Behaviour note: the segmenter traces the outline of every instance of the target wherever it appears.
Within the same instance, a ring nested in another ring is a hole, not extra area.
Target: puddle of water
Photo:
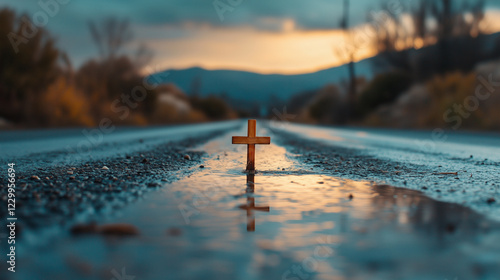
[[[128,207],[115,216],[107,218],[100,223],[131,223],[139,229],[141,236],[127,239],[109,239],[98,236],[79,237],[63,236],[56,242],[43,247],[21,249],[19,262],[26,268],[16,273],[14,279],[116,279],[116,273],[124,271],[137,279],[445,279],[498,279],[500,253],[499,226],[466,208],[429,199],[418,192],[365,182],[339,179],[305,168],[293,160],[283,147],[273,145],[256,147],[256,167],[259,172],[254,175],[245,174],[246,150],[244,146],[230,144],[230,136],[227,135],[201,148],[211,154],[199,172],[147,195],[144,200]],[[270,134],[265,130],[260,130],[257,135]],[[242,131],[231,135],[244,135]]]

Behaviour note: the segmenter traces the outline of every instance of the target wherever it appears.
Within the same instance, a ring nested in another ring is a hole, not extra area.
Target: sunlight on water
[[[27,256],[24,261],[39,263],[30,272],[24,271],[17,279],[25,279],[39,275],[47,275],[48,279],[64,279],[64,276],[78,274],[71,279],[96,279],[95,275],[80,273],[70,266],[54,268],[54,263],[64,263],[76,258],[100,273],[124,267],[139,279],[390,279],[398,279],[398,275],[417,275],[420,271],[419,267],[425,266],[430,279],[453,279],[454,275],[473,276],[466,264],[474,262],[462,254],[459,244],[471,242],[471,236],[486,236],[490,229],[498,226],[465,208],[432,200],[415,191],[374,184],[366,181],[354,181],[332,177],[294,161],[294,155],[286,152],[285,148],[274,145],[259,145],[256,149],[256,174],[245,173],[246,149],[245,145],[231,145],[229,134],[198,148],[209,154],[204,163],[204,168],[195,167],[192,175],[148,194],[144,199],[120,211],[118,215],[104,219],[100,223],[113,222],[132,224],[140,230],[140,236],[132,239],[110,240],[95,236],[74,239],[69,237],[60,238],[52,249],[36,253],[45,257],[34,260]],[[460,255],[453,266],[442,265],[454,254]],[[486,244],[483,252],[489,252],[492,259],[500,256]],[[268,130],[257,130],[257,135],[272,135]],[[167,233],[172,229],[181,234],[173,236]],[[433,254],[434,262],[429,264],[429,254]],[[237,135],[245,135],[245,131],[238,131]],[[453,274],[446,268],[453,267]]]
[[[304,258],[312,256],[311,248],[324,246],[330,256],[334,256],[334,248],[341,239],[336,233],[342,232],[345,221],[345,212],[352,208],[356,208],[355,218],[368,219],[372,216],[370,202],[376,194],[370,187],[370,183],[339,179],[324,175],[313,174],[311,170],[302,169],[286,152],[285,148],[271,144],[256,147],[256,167],[257,171],[255,175],[244,173],[246,158],[246,146],[229,145],[227,136],[199,148],[210,153],[211,159],[207,160],[203,171],[170,185],[164,192],[182,205],[183,218],[192,226],[199,228],[207,240],[206,247],[215,250],[242,251],[241,246],[254,243],[255,257],[262,267],[270,264],[278,266],[284,256],[289,258],[288,262],[300,264]],[[324,262],[321,267],[314,270],[314,274],[329,273],[336,271],[333,265]],[[277,262],[267,261],[268,257],[264,251],[280,252],[276,256]],[[328,244],[317,243],[320,238],[329,239]],[[260,130],[257,135],[266,135],[266,130]],[[356,192],[356,198],[351,200],[349,196]],[[286,266],[282,272],[287,272]]]
[[[181,204],[183,218],[190,226],[197,227],[206,239],[206,249],[239,252],[249,244],[253,244],[254,258],[279,258],[279,262],[267,261],[261,263],[257,266],[262,268],[271,264],[296,263],[300,265],[304,259],[310,259],[314,254],[314,250],[318,247],[329,252],[327,261],[322,261],[321,265],[310,269],[309,274],[315,274],[317,279],[330,279],[331,275],[341,275],[336,272],[336,262],[332,262],[336,249],[344,238],[344,233],[352,230],[362,232],[368,229],[349,221],[353,219],[367,222],[376,217],[381,208],[402,205],[413,205],[405,196],[397,197],[389,196],[394,202],[380,205],[379,189],[373,188],[370,182],[361,182],[341,179],[319,174],[314,174],[309,170],[303,169],[290,156],[283,147],[273,145],[257,147],[257,174],[250,175],[243,172],[246,159],[246,146],[229,146],[228,137],[224,137],[201,148],[210,153],[211,159],[206,161],[204,170],[171,185],[164,191]],[[397,218],[402,225],[408,223],[410,210],[400,212]],[[328,239],[327,244],[318,242],[318,239]],[[265,251],[271,251],[278,255],[267,255]],[[266,135],[266,131],[262,130],[259,135]],[[288,271],[286,266],[282,273]]]

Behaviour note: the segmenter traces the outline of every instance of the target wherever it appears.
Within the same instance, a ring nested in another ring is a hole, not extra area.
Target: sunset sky
[[[342,32],[338,30],[342,9],[342,0],[309,0],[265,1],[231,0],[237,4],[222,13],[222,5],[218,10],[214,5],[214,1],[176,0],[161,1],[147,0],[140,1],[124,0],[64,0],[69,3],[61,6],[50,18],[47,27],[57,38],[58,45],[70,55],[73,64],[77,67],[90,58],[97,56],[97,50],[91,41],[87,25],[90,20],[98,21],[110,16],[130,19],[133,28],[134,40],[127,48],[132,49],[143,43],[156,54],[148,67],[153,71],[169,68],[184,68],[199,66],[210,69],[233,69],[267,73],[305,73],[345,63],[341,50],[344,41]],[[368,11],[380,11],[380,2],[375,0],[351,0],[351,26],[363,26]],[[43,9],[36,0],[0,0],[1,7],[9,6],[19,12],[25,12],[31,17]],[[488,0],[486,22],[490,31],[500,31],[500,0]],[[369,44],[361,45],[358,59],[372,56],[373,52]],[[403,0],[401,5],[407,5],[412,0]],[[228,3],[232,1],[220,0],[220,3]],[[56,0],[41,0],[47,2]]]

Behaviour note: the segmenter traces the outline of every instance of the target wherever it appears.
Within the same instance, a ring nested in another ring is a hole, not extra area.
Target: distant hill
[[[263,106],[268,105],[274,100],[279,99],[285,101],[289,100],[292,96],[305,91],[314,91],[328,84],[337,83],[348,78],[347,64],[337,67],[331,68],[311,73],[292,75],[270,74],[261,74],[243,71],[227,70],[208,70],[201,68],[191,68],[180,70],[171,69],[152,75],[157,83],[173,83],[188,94],[192,94],[194,90],[202,96],[210,94],[221,95],[235,108],[240,108],[250,105],[256,105]],[[370,79],[375,75],[386,70],[389,66],[383,63],[383,58],[376,56],[356,63],[356,76]],[[474,47],[469,51],[493,53],[500,40],[500,33],[478,36],[474,41],[467,41]],[[416,50],[411,50],[412,55],[423,54],[423,52],[436,52],[436,46],[429,46]],[[471,66],[479,61],[470,61]],[[454,55],[459,57],[463,54],[458,53]],[[458,62],[464,62],[464,57]],[[463,52],[463,47],[458,49]],[[373,67],[378,64],[378,68]],[[457,39],[460,44],[461,40]]]
[[[261,74],[243,71],[225,70],[208,70],[201,68],[191,68],[180,70],[168,70],[153,75],[156,81],[160,83],[174,83],[185,92],[189,94],[193,93],[193,88],[197,87],[200,95],[205,96],[209,94],[214,94],[219,95],[224,94],[225,98],[233,102],[246,102],[263,104],[267,104],[272,95],[282,100],[287,100],[294,95],[302,91],[318,89],[329,83],[336,83],[348,78],[347,65],[340,66],[311,73],[292,75],[270,74]],[[370,79],[374,73],[372,67],[373,57],[356,63],[356,68],[357,76],[363,76]]]

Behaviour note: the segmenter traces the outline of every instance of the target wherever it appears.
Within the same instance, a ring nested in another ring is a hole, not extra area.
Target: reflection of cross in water
[[[241,209],[246,210],[247,214],[247,231],[252,232],[256,231],[255,230],[255,217],[253,211],[260,211],[267,212],[271,211],[269,206],[265,206],[259,207],[255,206],[255,198],[250,195],[255,192],[254,191],[254,182],[255,182],[254,178],[255,174],[248,174],[247,177],[247,187],[246,191],[247,195],[247,203],[238,207]]]

